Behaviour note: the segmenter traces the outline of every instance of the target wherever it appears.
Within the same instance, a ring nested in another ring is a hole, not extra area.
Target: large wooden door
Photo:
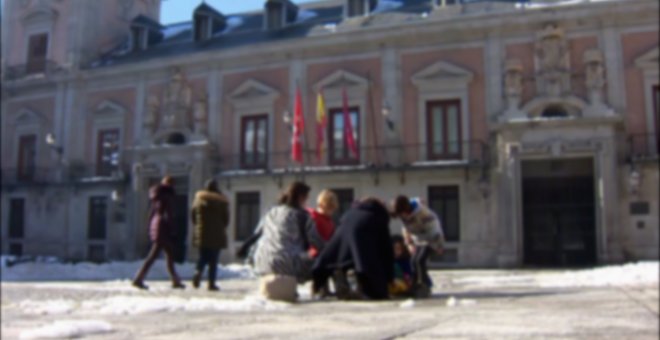
[[[594,264],[596,260],[596,234],[594,181],[592,176],[577,176],[565,178],[523,178],[523,213],[524,235],[524,260],[526,264],[546,266],[582,266]]]

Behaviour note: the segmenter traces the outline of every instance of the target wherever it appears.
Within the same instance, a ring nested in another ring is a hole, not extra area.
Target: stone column
[[[382,105],[389,104],[389,114],[383,120],[383,124],[382,131],[384,131],[383,138],[379,143],[383,143],[389,146],[397,146],[402,142],[401,137],[401,118],[403,107],[402,108],[403,99],[402,101],[403,92],[401,86],[401,61],[397,50],[392,47],[387,47],[382,54],[382,83],[383,89],[382,93],[383,99]],[[402,156],[398,154],[403,150],[388,149],[380,155],[385,156],[385,161],[392,165],[397,165]],[[382,112],[376,112],[375,115],[382,114]]]
[[[519,227],[519,210],[518,203],[520,172],[520,162],[518,154],[520,146],[504,141],[500,145],[500,161],[497,178],[493,186],[498,190],[491,195],[496,196],[498,209],[497,228],[498,253],[497,264],[501,267],[509,267],[518,265],[520,261],[518,253],[517,231]]]
[[[621,35],[617,29],[607,25],[603,25],[607,27],[603,29],[600,41],[604,50],[604,61],[607,86],[607,97],[606,101],[616,112],[623,112],[626,105],[626,99],[625,82],[623,76],[623,69],[624,67],[622,59]]]
[[[214,65],[210,70],[207,80],[208,97],[207,108],[208,108],[207,115],[207,119],[208,139],[212,142],[220,143],[220,135],[222,120],[222,114],[221,112],[223,91],[222,86],[222,76],[217,65]]]

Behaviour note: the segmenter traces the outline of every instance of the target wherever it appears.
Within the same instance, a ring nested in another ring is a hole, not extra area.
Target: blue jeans
[[[202,275],[207,264],[209,268],[208,278],[209,284],[215,285],[215,283],[217,272],[217,266],[220,253],[220,249],[212,249],[200,248],[200,254],[199,259],[197,263],[196,269],[198,274]]]
[[[416,250],[411,259],[411,265],[413,273],[414,284],[418,284],[423,283],[428,287],[432,287],[433,283],[428,273],[427,264],[428,258],[432,249],[428,246],[418,246]]]

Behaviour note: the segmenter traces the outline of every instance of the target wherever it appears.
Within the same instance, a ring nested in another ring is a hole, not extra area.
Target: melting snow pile
[[[528,286],[551,287],[590,287],[623,286],[658,284],[660,262],[654,261],[648,261],[615,266],[608,266],[592,269],[545,273],[517,273],[509,275],[475,276],[454,279],[453,284],[481,287],[524,287]]]
[[[98,313],[106,315],[136,315],[178,312],[242,312],[265,311],[278,311],[288,308],[289,304],[281,302],[271,301],[258,296],[248,296],[241,300],[209,298],[191,298],[160,296],[143,296],[122,295],[98,300],[88,300],[78,304],[71,300],[46,300],[42,301],[24,300],[19,306],[23,313],[34,315],[57,315]]]
[[[113,262],[98,264],[85,262],[77,263],[62,263],[53,258],[39,259],[28,262],[16,262],[15,258],[3,257],[1,261],[2,267],[2,281],[61,281],[84,280],[112,280],[131,279],[142,264],[142,261],[128,262]],[[237,264],[233,264],[225,266],[218,266],[218,279],[250,279],[254,277],[249,266]],[[160,280],[168,278],[165,261],[159,260],[154,263],[147,278],[149,280]],[[181,276],[188,277],[193,275],[195,270],[193,262],[177,266],[177,271]]]
[[[97,301],[87,301],[83,303],[82,309],[98,311],[102,314],[121,315],[125,315],[148,314],[166,312],[247,312],[260,310],[267,311],[274,311],[281,310],[289,306],[285,303],[271,301],[255,296],[248,296],[241,300],[229,300],[223,299],[201,298],[159,297],[119,296]]]
[[[67,338],[77,338],[89,335],[112,332],[113,329],[111,324],[107,322],[98,320],[67,320],[63,321],[57,321],[47,325],[38,328],[25,331],[20,334],[20,339],[44,339]]]

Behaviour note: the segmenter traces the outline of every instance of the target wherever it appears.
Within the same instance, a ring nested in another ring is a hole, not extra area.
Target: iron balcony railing
[[[303,153],[303,163],[293,162],[290,150],[269,152],[263,152],[236,154],[221,154],[217,162],[217,171],[220,176],[240,176],[247,175],[280,174],[295,172],[317,173],[328,172],[354,172],[374,170],[402,170],[411,169],[465,167],[482,166],[489,162],[490,155],[488,145],[483,141],[468,141],[470,142],[452,143],[445,145],[436,145],[434,149],[427,144],[419,144],[384,146],[368,146],[359,148],[357,158],[345,149],[324,150],[320,158],[316,150],[307,149]]]
[[[37,61],[18,65],[7,66],[4,74],[5,80],[16,80],[31,77],[46,77],[57,73],[63,71],[63,68],[55,62],[51,60],[45,60],[41,61]]]
[[[658,158],[660,147],[660,134],[634,134],[629,136],[628,137],[628,157],[632,160],[657,160]]]
[[[99,169],[97,165],[77,164],[73,164],[65,166],[54,166],[49,168],[39,167],[25,169],[9,168],[1,168],[2,186],[18,186],[60,184],[89,183],[100,182],[114,182],[127,180],[129,173],[129,166],[125,164],[111,169]]]

